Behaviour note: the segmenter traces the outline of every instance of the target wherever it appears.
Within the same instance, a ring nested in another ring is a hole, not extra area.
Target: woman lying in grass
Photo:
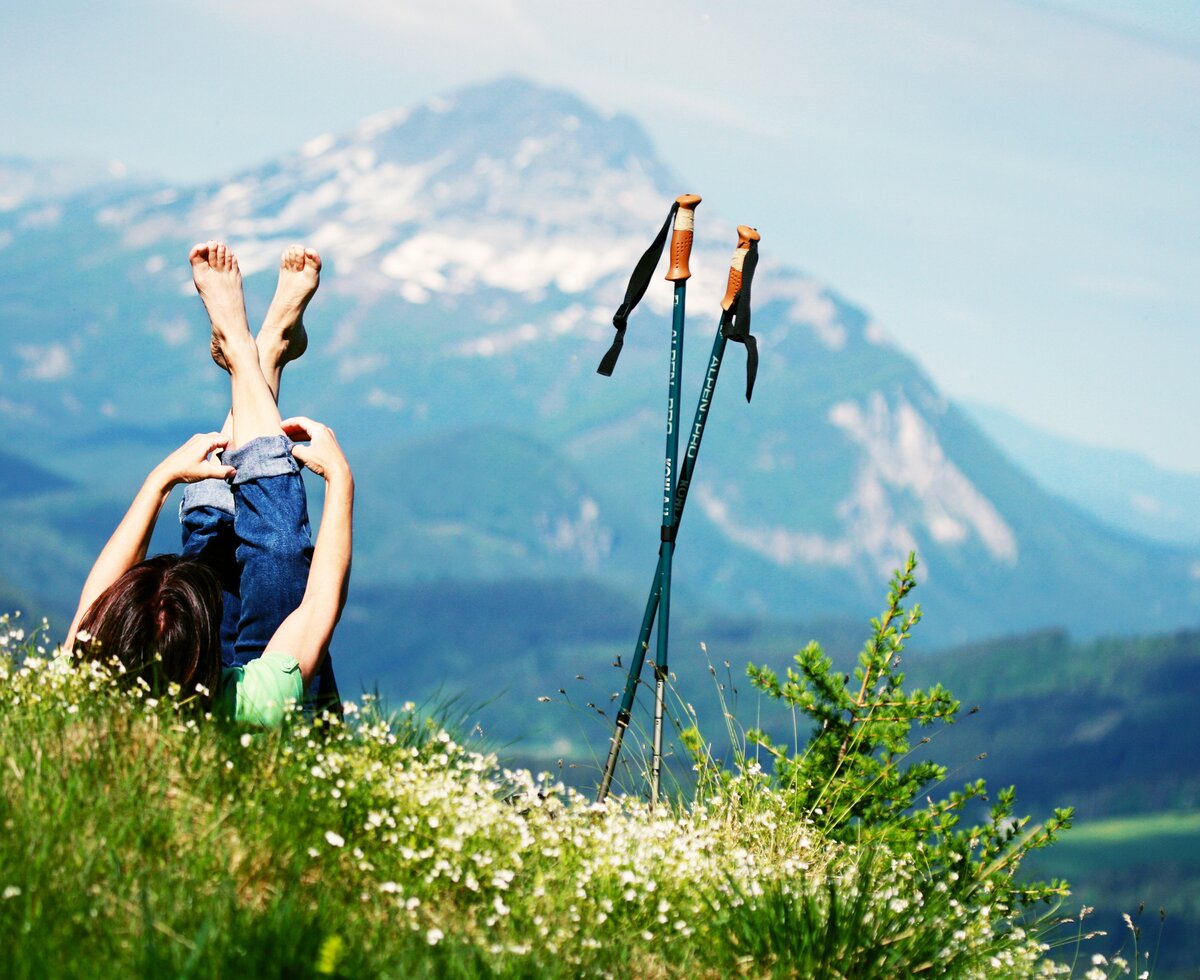
[[[327,649],[345,601],[351,563],[353,475],[331,429],[303,416],[282,420],[276,404],[283,365],[301,355],[308,343],[301,316],[318,285],[320,261],[316,253],[294,245],[284,253],[277,291],[257,341],[250,335],[236,257],[224,244],[195,245],[190,254],[194,280],[212,324],[211,355],[231,377],[232,407],[222,432],[195,435],[153,469],[96,561],[86,581],[65,645],[69,651],[79,639],[81,656],[102,660],[119,659],[130,678],[141,678],[156,690],[176,687],[185,698],[195,692],[201,705],[236,721],[265,726],[278,724],[290,702],[307,700],[325,708],[340,705]],[[184,533],[182,554],[144,558],[157,517],[173,486],[187,484],[179,514]],[[300,464],[325,478],[326,488],[322,522],[313,548]],[[209,455],[221,449],[220,462]]]

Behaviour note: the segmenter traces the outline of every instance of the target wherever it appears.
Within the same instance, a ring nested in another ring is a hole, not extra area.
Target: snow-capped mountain
[[[0,416],[37,460],[106,497],[116,497],[172,433],[218,423],[227,396],[206,352],[206,322],[194,296],[185,257],[191,242],[215,236],[233,244],[245,273],[251,318],[265,307],[279,253],[292,240],[316,246],[327,260],[320,293],[308,313],[313,345],[284,381],[284,413],[303,412],[334,423],[360,470],[360,578],[379,583],[588,575],[637,592],[648,585],[655,561],[663,447],[671,287],[658,278],[630,323],[624,352],[612,379],[595,375],[629,272],[679,192],[693,191],[660,163],[646,134],[627,116],[606,117],[567,93],[508,78],[367,120],[350,133],[317,135],[291,156],[223,182],[199,187],[117,185],[59,199],[51,215],[42,202],[0,213]],[[869,316],[771,249],[771,224],[800,216],[737,214],[737,201],[705,201],[698,210],[685,354],[685,422],[691,418],[739,221],[763,232],[753,323],[763,357],[753,404],[743,401],[743,348],[728,350],[680,539],[677,578],[683,605],[794,617],[865,613],[874,607],[887,573],[915,549],[923,560],[923,600],[938,636],[953,640],[1048,623],[1088,631],[1170,626],[1200,619],[1199,555],[1121,537],[1050,497],[1008,461],[935,387]],[[49,564],[10,527],[0,543],[36,566]],[[70,566],[68,537],[62,529],[43,552]]]

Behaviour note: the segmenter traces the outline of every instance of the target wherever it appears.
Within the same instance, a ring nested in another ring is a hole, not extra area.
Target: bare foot
[[[277,287],[260,331],[257,341],[265,374],[268,365],[281,367],[288,362],[299,358],[307,349],[308,339],[303,320],[303,313],[318,287],[322,260],[315,251],[298,244],[287,247],[282,256]]]
[[[230,357],[237,351],[246,351],[246,341],[253,345],[246,317],[241,275],[234,253],[224,243],[210,242],[194,245],[189,254],[195,284],[209,316],[212,329],[210,348],[213,360],[226,371],[230,371]]]

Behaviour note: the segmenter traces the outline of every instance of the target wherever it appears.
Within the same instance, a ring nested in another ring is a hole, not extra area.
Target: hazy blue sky
[[[1,153],[119,160],[133,170],[186,180],[223,176],[288,151],[316,134],[349,128],[362,117],[470,82],[512,72],[573,89],[603,108],[629,111],[650,131],[668,165],[717,212],[763,230],[764,250],[813,272],[872,313],[952,397],[989,401],[1063,434],[1098,444],[1140,449],[1162,463],[1200,473],[1200,179],[1200,4],[1178,0],[952,0],[921,2],[788,2],[472,0],[438,3],[389,0],[220,0],[191,5],[154,0],[124,0],[115,5],[60,0],[8,7],[0,18],[0,84],[5,92]]]

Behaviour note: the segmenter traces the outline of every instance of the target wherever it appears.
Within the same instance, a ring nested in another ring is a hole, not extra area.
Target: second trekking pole
[[[670,266],[665,278],[674,283],[674,288],[662,518],[657,649],[655,663],[655,692],[650,799],[652,805],[657,802],[660,787],[665,690],[668,668],[670,594],[674,540],[674,507],[677,478],[679,418],[685,314],[686,284],[690,274],[689,261],[693,242],[694,210],[701,200],[698,195],[683,195],[676,200],[679,205],[671,237]]]

